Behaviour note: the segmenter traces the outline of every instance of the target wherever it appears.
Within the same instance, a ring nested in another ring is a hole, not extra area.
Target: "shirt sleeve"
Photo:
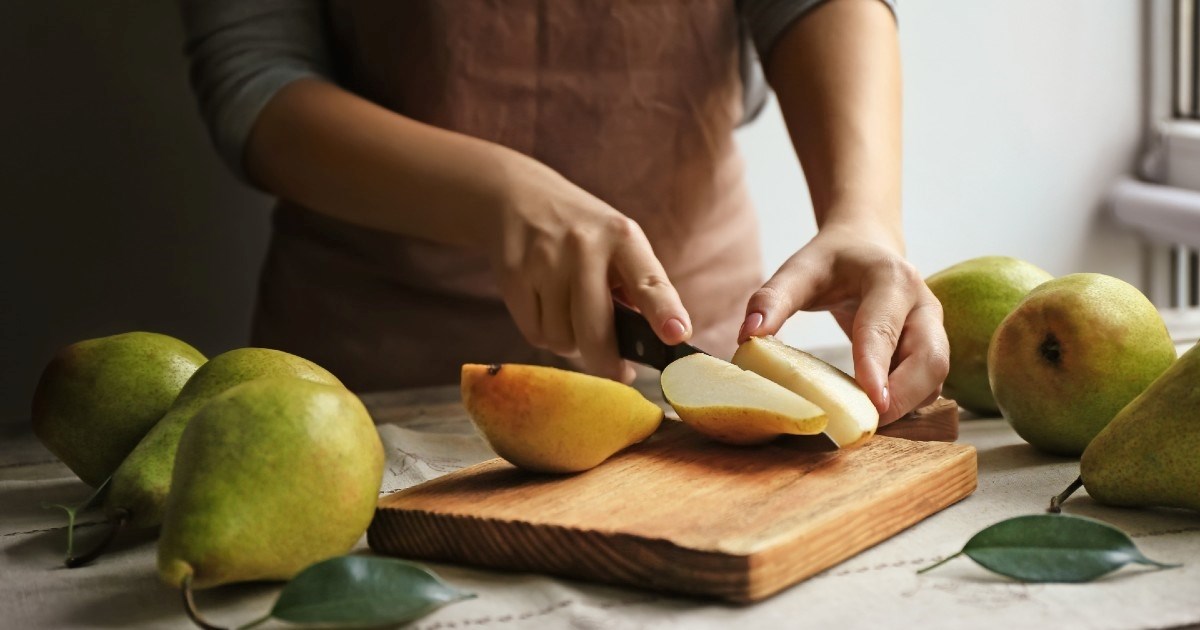
[[[826,0],[739,0],[740,12],[761,59],[767,59],[769,52],[788,27],[796,20]],[[895,15],[896,9],[896,0],[882,0]]]
[[[254,123],[267,102],[285,85],[305,77],[332,77],[323,7],[319,0],[181,0],[180,6],[186,37],[185,51],[189,61],[190,83],[213,142],[222,158],[243,181],[248,181],[244,167],[244,148]]]

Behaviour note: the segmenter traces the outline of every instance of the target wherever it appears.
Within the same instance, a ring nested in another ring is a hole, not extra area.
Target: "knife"
[[[622,358],[646,365],[661,371],[672,362],[685,356],[700,353],[707,354],[698,348],[686,343],[668,345],[659,338],[649,323],[641,314],[629,307],[614,300],[614,318],[619,354]]]
[[[695,346],[685,343],[670,345],[662,341],[656,334],[647,320],[638,312],[614,300],[614,318],[619,354],[622,358],[646,365],[661,371],[674,361],[683,357],[698,353],[708,354]],[[787,436],[795,443],[817,451],[836,451],[839,447],[835,441],[824,432],[816,435],[796,436]]]

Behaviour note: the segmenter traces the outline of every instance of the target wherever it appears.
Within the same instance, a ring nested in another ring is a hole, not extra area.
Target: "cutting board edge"
[[[367,533],[368,545],[373,552],[410,559],[432,561],[507,572],[529,572],[626,587],[642,587],[657,591],[700,597],[715,597],[735,602],[746,587],[738,583],[729,589],[731,573],[748,577],[752,557],[686,547],[664,538],[538,523],[535,535],[543,549],[569,547],[573,544],[583,544],[591,548],[613,548],[608,557],[631,555],[630,550],[643,555],[640,567],[623,576],[617,574],[612,563],[587,567],[547,564],[546,558],[526,555],[518,547],[496,555],[496,548],[481,552],[478,541],[462,543],[452,539],[469,540],[482,529],[495,529],[507,538],[516,533],[518,538],[536,527],[526,521],[443,512],[435,514],[421,511],[379,506]],[[401,532],[409,527],[420,528],[432,536],[414,540],[410,532]],[[691,587],[704,573],[711,574],[699,588],[681,588],[681,584]],[[670,569],[685,567],[687,579],[677,579]],[[547,539],[564,539],[570,541],[567,545],[545,544]],[[646,570],[646,555],[660,560]],[[709,565],[709,571],[699,572],[694,568],[699,565]],[[390,512],[389,518],[378,518],[380,512]],[[657,574],[655,568],[664,568]]]
[[[961,452],[946,465],[957,473],[950,479],[931,470],[917,478],[939,490],[936,494],[926,496],[925,506],[919,513],[908,510],[892,510],[892,514],[903,517],[888,523],[888,527],[870,531],[852,544],[825,548],[839,550],[814,561],[797,563],[793,560],[799,552],[812,546],[811,537],[801,540],[795,539],[758,550],[747,556],[750,561],[748,587],[744,597],[732,598],[735,603],[748,604],[763,600],[791,587],[814,575],[833,568],[845,561],[969,497],[978,488],[977,449],[968,445],[954,445],[962,448]],[[888,509],[910,502],[911,487],[893,489],[879,498],[882,504],[873,507],[871,513],[887,513]],[[822,526],[826,530],[839,531],[849,529],[843,519],[828,519]],[[862,512],[858,517],[868,516],[868,512]]]

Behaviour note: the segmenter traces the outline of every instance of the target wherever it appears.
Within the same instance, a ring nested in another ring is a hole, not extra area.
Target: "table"
[[[1043,511],[1048,501],[1077,475],[1077,461],[1039,454],[1022,442],[1001,419],[963,419],[959,440],[978,447],[980,484],[974,495],[889,540],[759,604],[743,607],[525,574],[506,574],[445,565],[430,565],[447,580],[479,597],[447,607],[411,624],[422,630],[461,628],[726,628],[736,624],[746,628],[799,627],[826,628],[1057,628],[1175,628],[1200,623],[1200,514],[1174,510],[1122,510],[1097,505],[1081,491],[1068,503],[1065,511],[1099,518],[1126,530],[1149,557],[1166,562],[1184,562],[1182,568],[1155,572],[1134,566],[1085,585],[1024,585],[990,574],[963,557],[920,577],[914,571],[956,551],[975,532],[1007,517]],[[0,448],[0,628],[96,627],[189,628],[176,592],[156,581],[153,534],[130,535],[94,565],[72,570],[61,569],[65,516],[41,507],[45,503],[75,503],[87,495],[89,490],[29,434],[4,439]],[[365,395],[389,455],[382,492],[391,492],[493,456],[461,414],[456,387]],[[273,601],[279,586],[255,583],[201,592],[198,604],[212,622],[233,625],[261,616]],[[84,528],[81,537],[98,533]]]

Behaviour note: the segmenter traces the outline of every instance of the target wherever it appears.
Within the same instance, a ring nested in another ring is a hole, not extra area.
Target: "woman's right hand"
[[[662,341],[673,345],[691,338],[692,324],[679,296],[638,224],[548,167],[525,156],[513,155],[506,165],[505,190],[486,246],[509,312],[528,343],[566,357],[578,358],[589,373],[627,382],[633,380],[633,369],[618,356],[613,320],[612,302],[614,290],[644,314]]]

